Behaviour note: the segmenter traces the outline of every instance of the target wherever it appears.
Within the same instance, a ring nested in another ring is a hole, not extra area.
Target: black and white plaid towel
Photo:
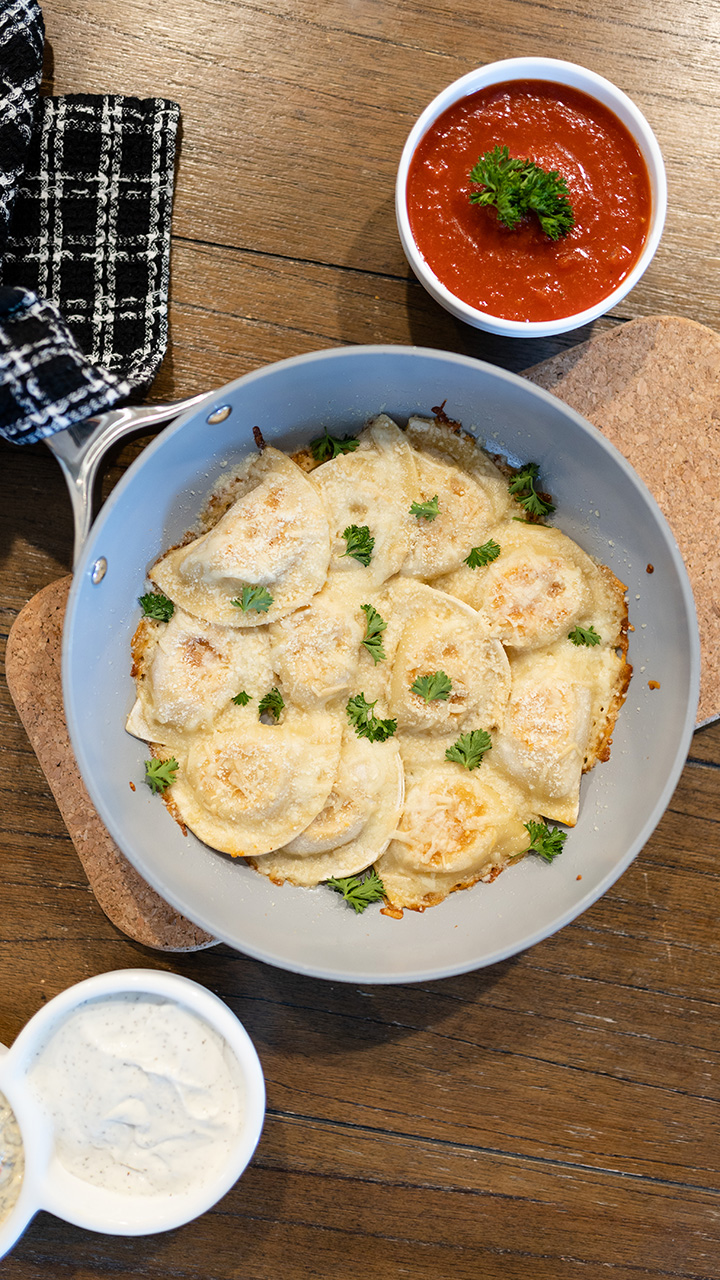
[[[110,407],[153,378],[166,348],[171,215],[179,108],[173,101],[116,96],[69,95],[38,99],[43,23],[36,0],[0,0],[0,174],[0,193],[10,214],[9,227],[3,228],[0,203],[0,411],[0,434],[15,442],[32,442]],[[4,147],[4,121],[24,124],[22,161],[10,167],[10,149]],[[14,105],[7,91],[9,52],[18,50]]]
[[[33,120],[42,73],[44,34],[42,16],[34,0],[0,0],[0,245],[5,244],[19,181],[24,171],[27,151],[32,137]]]
[[[0,287],[0,435],[16,443],[30,443],[106,410],[128,395],[132,389],[129,382],[92,365],[83,354],[57,308],[26,289]]]

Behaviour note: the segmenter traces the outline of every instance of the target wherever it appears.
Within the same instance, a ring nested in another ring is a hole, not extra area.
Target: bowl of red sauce
[[[542,337],[574,329],[609,311],[633,288],[652,260],[663,230],[667,205],[667,183],[662,155],[650,125],[631,99],[606,79],[576,64],[548,58],[525,57],[501,61],[473,70],[443,90],[420,115],[405,144],[396,181],[396,216],[402,247],[415,274],[433,298],[455,316],[476,327],[505,336]]]

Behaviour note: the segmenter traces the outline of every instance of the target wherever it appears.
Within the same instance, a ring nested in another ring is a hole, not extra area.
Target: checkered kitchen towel
[[[27,151],[31,140],[34,114],[42,71],[44,34],[41,14],[34,0],[0,0],[0,244],[4,244],[9,230],[10,219],[19,181],[24,171]]]
[[[152,379],[166,348],[171,214],[179,107],[172,101],[115,96],[66,95],[34,101],[32,134],[22,175],[18,179],[7,238],[0,241],[0,434],[15,442],[32,442],[107,408]],[[3,78],[3,27],[14,26],[16,39],[32,44],[42,20],[35,0],[0,1],[0,82]],[[0,105],[0,170],[7,172],[2,146],[2,119],[8,100],[5,94]]]

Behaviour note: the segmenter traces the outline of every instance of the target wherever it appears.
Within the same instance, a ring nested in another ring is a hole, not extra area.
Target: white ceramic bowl
[[[680,554],[662,513],[630,465],[594,427],[558,399],[505,371],[464,356],[412,347],[363,346],[306,354],[255,371],[221,389],[203,408],[190,412],[156,439],[130,467],[104,506],[76,568],[65,619],[63,685],[68,728],[83,778],[106,828],[143,877],[182,913],[242,952],[290,970],[348,982],[406,982],[436,978],[490,964],[533,944],[576,917],[611,885],[646,842],[667,805],[683,767],[695,722],[699,680],[699,644],[692,595]],[[615,729],[611,758],[582,779],[580,819],[553,865],[529,858],[504,872],[492,885],[480,884],[424,912],[406,912],[402,920],[390,919],[374,907],[357,917],[332,890],[278,887],[239,860],[214,852],[180,827],[142,781],[147,748],[124,730],[135,693],[130,671],[130,648],[146,571],[163,549],[180,541],[218,475],[254,449],[253,425],[275,446],[293,450],[328,428],[337,436],[358,431],[369,416],[384,410],[403,424],[412,413],[427,414],[445,399],[447,411],[494,451],[537,464],[558,508],[552,522],[610,567],[628,586],[631,622],[630,657],[637,673]],[[207,423],[221,405],[229,409],[222,422]],[[101,580],[92,568],[103,557],[108,567]],[[650,691],[648,678],[660,682],[661,690]]]
[[[249,1163],[261,1134],[265,1110],[264,1076],[254,1046],[240,1022],[222,1000],[197,983],[178,975],[157,970],[132,969],[104,973],[75,985],[51,1000],[31,1018],[9,1050],[4,1050],[0,1059],[0,1088],[15,1113],[24,1145],[25,1169],[19,1197],[9,1216],[0,1223],[0,1258],[12,1247],[37,1211],[45,1209],[75,1225],[105,1234],[132,1235],[150,1234],[178,1227],[203,1213],[227,1193]],[[195,1189],[174,1194],[140,1195],[113,1192],[80,1179],[63,1167],[55,1153],[52,1123],[29,1082],[28,1073],[38,1051],[64,1019],[85,1002],[129,993],[155,995],[198,1016],[223,1038],[237,1061],[244,1090],[244,1122],[222,1169]]]
[[[448,86],[425,109],[410,132],[402,153],[396,181],[396,217],[401,243],[412,270],[431,296],[454,316],[477,328],[510,337],[542,337],[568,331],[589,323],[610,310],[635,286],[652,260],[662,235],[667,209],[667,183],[664,164],[658,143],[646,119],[630,98],[608,80],[585,68],[566,61],[540,57],[521,57],[488,64],[468,73]],[[631,134],[643,155],[650,180],[652,203],[650,226],[643,250],[635,265],[618,287],[595,305],[575,314],[547,321],[529,322],[505,319],[477,309],[460,299],[445,286],[427,263],[412,234],[407,205],[407,183],[410,164],[419,142],[436,119],[449,107],[471,94],[494,85],[516,80],[542,80],[576,89],[594,98],[616,115]]]

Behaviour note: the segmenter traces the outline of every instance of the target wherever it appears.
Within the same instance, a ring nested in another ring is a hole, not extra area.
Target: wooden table
[[[41,1213],[2,1267],[9,1280],[37,1277],[191,1277],[200,1280],[395,1280],[485,1280],[720,1276],[720,1160],[717,1141],[718,869],[720,842],[720,724],[696,733],[686,770],[663,821],[634,864],[600,902],[555,937],[493,968],[436,983],[362,989],[299,977],[264,966],[222,947],[186,955],[158,954],[129,941],[107,921],[89,887],[5,686],[0,687],[0,902],[0,1039],[8,1044],[45,1000],[82,978],[113,968],[151,965],[192,976],[219,994],[242,1019],[258,1047],[269,1087],[267,1124],[251,1168],[215,1210],[177,1232],[136,1240],[92,1235]],[[569,58],[606,75],[636,99],[657,133],[668,167],[671,209],[659,253],[643,281],[595,333],[635,316],[675,312],[720,329],[716,195],[720,189],[720,8],[707,2],[518,0],[291,0],[46,0],[47,92],[110,91],[173,97],[182,105],[183,131],[174,222],[170,348],[151,395],[158,401],[211,388],[272,360],[317,348],[378,341],[420,343],[470,353],[517,371],[590,334],[516,345],[454,323],[409,277],[393,223],[393,180],[401,146],[415,116],[441,87],[481,62],[530,52]],[[1,639],[27,599],[68,569],[72,545],[69,506],[57,466],[43,446],[2,446]],[[112,484],[133,454],[128,446],[109,473]]]

